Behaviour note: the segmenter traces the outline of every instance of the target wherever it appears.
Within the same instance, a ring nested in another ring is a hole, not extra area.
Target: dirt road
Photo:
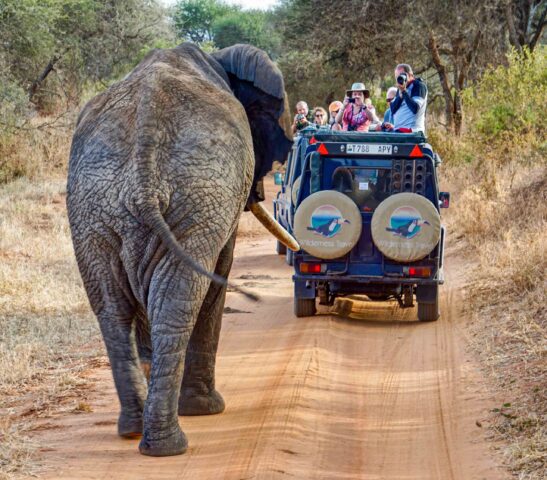
[[[451,265],[443,292],[442,317],[437,323],[418,324],[415,309],[400,310],[396,303],[374,303],[363,300],[343,300],[311,319],[293,317],[291,270],[274,252],[274,241],[267,234],[244,237],[239,243],[231,279],[262,295],[262,303],[254,304],[234,292],[228,294],[217,367],[217,388],[225,397],[227,409],[221,416],[179,418],[191,444],[186,455],[166,458],[147,458],[137,453],[138,440],[122,440],[115,435],[118,405],[108,366],[93,371],[95,382],[90,397],[91,413],[64,416],[49,422],[49,427],[35,437],[43,446],[46,479],[271,479],[280,478],[313,479],[425,479],[456,480],[505,478],[476,424],[490,406],[472,362],[467,358],[455,301],[450,289]]]

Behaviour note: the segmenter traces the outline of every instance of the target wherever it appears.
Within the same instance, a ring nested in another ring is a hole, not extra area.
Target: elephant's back
[[[126,228],[128,222],[139,223],[139,204],[157,201],[164,210],[169,210],[171,201],[194,203],[195,199],[214,190],[217,203],[228,202],[236,211],[251,186],[254,164],[252,141],[247,117],[243,108],[216,69],[190,59],[181,59],[168,50],[150,55],[125,78],[88,102],[80,115],[72,144],[69,168],[67,204],[70,218],[77,222],[84,218],[90,223],[116,222],[122,216],[124,223],[120,230]],[[181,215],[189,214],[181,209]]]

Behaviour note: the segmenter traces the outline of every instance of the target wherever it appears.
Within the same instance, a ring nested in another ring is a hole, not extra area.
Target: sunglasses
[[[323,114],[321,113],[316,113],[315,116],[318,117],[323,117]]]
[[[387,98],[386,101],[388,103],[389,103],[394,99],[392,98]]]
[[[334,110],[330,112],[332,113],[330,114],[334,114],[334,115],[338,114],[340,110]]]

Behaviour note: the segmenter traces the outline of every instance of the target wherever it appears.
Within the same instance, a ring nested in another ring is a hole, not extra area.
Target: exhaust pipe
[[[291,250],[296,252],[300,250],[300,246],[294,237],[291,236],[266,210],[260,203],[252,203],[248,205],[249,209],[258,220],[274,237]]]

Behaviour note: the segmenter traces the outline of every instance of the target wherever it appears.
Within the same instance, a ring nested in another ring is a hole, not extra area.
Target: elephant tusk
[[[300,246],[294,237],[291,236],[265,209],[260,203],[253,203],[249,205],[249,209],[263,226],[277,239],[286,246],[286,247],[295,252],[300,250]]]

